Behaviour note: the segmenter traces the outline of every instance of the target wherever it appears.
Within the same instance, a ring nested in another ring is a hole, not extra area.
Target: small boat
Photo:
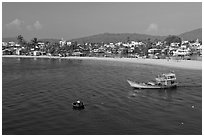
[[[156,78],[155,77],[155,82],[140,83],[128,80],[127,81],[130,85],[131,87],[139,89],[162,89],[173,88],[177,87],[178,83],[176,81],[176,76],[172,71],[171,73],[167,73],[160,75]]]
[[[78,100],[78,101],[72,103],[73,107],[73,109],[84,109],[84,105],[83,102],[82,102]]]

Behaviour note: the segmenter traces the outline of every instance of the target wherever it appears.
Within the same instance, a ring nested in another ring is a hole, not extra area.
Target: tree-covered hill
[[[148,39],[155,40],[155,39],[160,40],[164,40],[166,36],[155,36],[143,34],[131,33],[122,33],[118,34],[110,33],[102,33],[104,34],[100,34],[86,37],[74,39],[69,40],[72,41],[77,41],[79,43],[94,42],[92,43],[102,42],[107,43],[114,42],[112,43],[119,42],[125,42],[133,40],[136,41],[143,41]]]
[[[75,41],[78,43],[82,44],[88,42],[96,43],[101,42],[107,43],[114,42],[112,43],[119,42],[125,42],[133,40],[136,41],[144,41],[148,40],[148,39],[152,41],[157,40],[162,40],[160,41],[166,40],[164,39],[168,37],[166,36],[156,36],[144,34],[132,33],[116,33],[118,34],[110,33],[102,33],[104,34],[99,34],[85,37],[73,39],[66,38],[68,39],[65,40],[70,41]],[[195,40],[197,39],[202,40],[202,28],[200,28],[187,32],[183,33],[179,35],[178,36],[183,40]],[[38,38],[40,42],[41,41],[46,42],[48,41],[52,43],[57,42],[60,40],[58,39],[53,39],[47,38],[49,39],[44,39]],[[12,41],[17,42],[17,37],[11,37],[9,38],[2,38],[2,41],[7,42]]]
[[[200,29],[197,29],[187,32],[180,34],[179,37],[183,40],[196,40],[197,39],[202,40],[202,28],[198,28]]]

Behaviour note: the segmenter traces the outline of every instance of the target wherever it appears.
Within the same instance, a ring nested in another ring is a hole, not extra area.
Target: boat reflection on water
[[[171,101],[173,100],[173,96],[177,93],[177,90],[175,89],[162,89],[164,90],[159,90],[158,93],[159,96],[166,100]]]
[[[17,61],[21,61],[21,58],[17,58]]]

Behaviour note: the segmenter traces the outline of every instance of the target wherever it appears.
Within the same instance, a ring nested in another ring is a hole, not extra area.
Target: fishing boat
[[[153,81],[145,83],[141,83],[128,80],[127,81],[130,85],[131,87],[139,89],[162,89],[173,88],[177,87],[178,84],[176,80],[176,76],[175,73],[171,72],[170,73],[166,73],[161,75],[157,75],[159,76],[155,78],[155,82]]]

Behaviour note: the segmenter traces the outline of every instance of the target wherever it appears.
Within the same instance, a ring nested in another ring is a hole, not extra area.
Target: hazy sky
[[[2,5],[2,33],[3,37],[15,37],[20,34],[26,39],[29,40],[34,37],[41,38],[59,38],[70,39],[93,35],[106,32],[113,33],[137,33],[157,35],[179,34],[188,31],[202,27],[202,3],[176,3],[152,3],[148,2],[144,3],[135,2],[129,3],[89,3],[91,2],[83,3],[69,3],[71,2],[63,3],[34,3],[26,2],[22,3],[18,2],[14,3],[4,3]]]

